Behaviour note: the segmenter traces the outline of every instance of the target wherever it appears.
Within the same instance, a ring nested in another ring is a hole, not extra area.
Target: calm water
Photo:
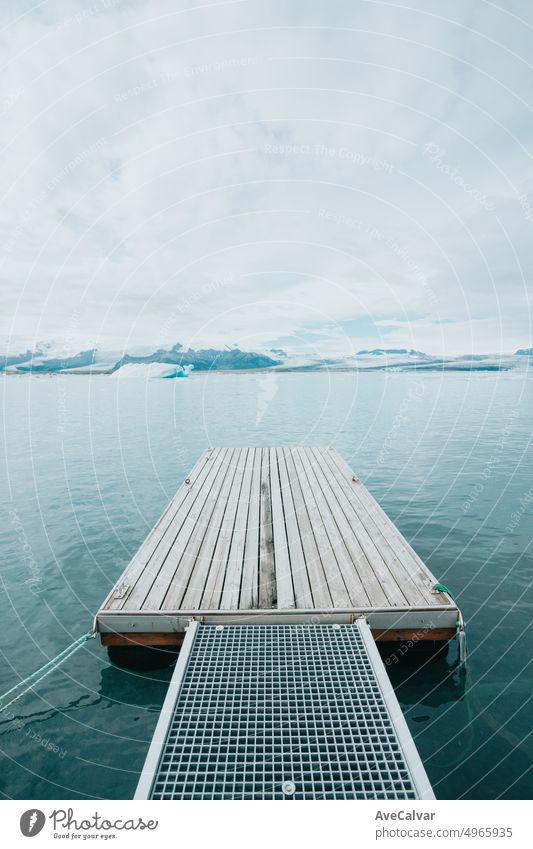
[[[439,798],[525,798],[532,794],[531,752],[525,739],[531,728],[531,534],[533,506],[531,423],[533,416],[533,380],[516,375],[411,375],[361,374],[210,375],[172,381],[143,381],[80,377],[2,378],[5,454],[2,465],[0,555],[3,582],[1,597],[1,693],[91,627],[93,614],[205,445],[333,444],[344,456],[439,578],[457,594],[468,625],[469,676],[457,670],[455,643],[446,659],[420,670],[392,668],[390,674],[430,778]],[[171,672],[132,673],[111,666],[105,651],[93,641],[0,718],[1,751],[0,791],[7,798],[131,798]]]

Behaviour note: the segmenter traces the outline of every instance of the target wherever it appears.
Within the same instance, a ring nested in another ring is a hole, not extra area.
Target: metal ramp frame
[[[354,624],[302,625],[204,625],[191,621],[184,641],[135,794],[137,799],[435,799],[434,794],[365,619],[359,618]]]

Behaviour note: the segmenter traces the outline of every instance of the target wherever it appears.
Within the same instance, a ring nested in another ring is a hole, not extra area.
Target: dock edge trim
[[[359,630],[372,664],[373,670],[395,729],[414,785],[420,800],[436,800],[435,795],[394,690],[391,684],[369,626],[365,618],[357,619]]]
[[[191,621],[186,631],[185,636],[167,692],[142,770],[133,800],[149,800],[152,789],[174,714],[176,702],[185,673],[193,646],[198,625],[198,621]]]

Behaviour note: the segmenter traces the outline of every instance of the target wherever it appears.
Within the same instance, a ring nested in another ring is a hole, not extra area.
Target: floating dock
[[[330,448],[216,448],[205,451],[97,613],[95,625],[105,646],[167,646],[181,649],[135,796],[141,799],[433,799],[433,792],[378,652],[376,641],[431,641],[442,644],[454,637],[463,619],[456,605],[338,453]]]
[[[447,641],[455,636],[461,613],[448,593],[438,590],[438,582],[337,451],[319,447],[213,448],[205,451],[98,611],[95,622],[103,644],[110,646],[179,646],[191,619],[214,625],[349,624],[364,614],[376,641]]]
[[[433,792],[365,619],[360,618],[350,625],[203,625],[194,620],[189,626],[137,788],[135,799],[435,799]]]

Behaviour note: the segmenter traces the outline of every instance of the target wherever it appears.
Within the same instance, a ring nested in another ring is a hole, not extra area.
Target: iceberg
[[[181,365],[155,362],[153,363],[127,363],[111,373],[110,377],[116,379],[162,379],[185,378],[190,374],[194,367],[193,365]]]

